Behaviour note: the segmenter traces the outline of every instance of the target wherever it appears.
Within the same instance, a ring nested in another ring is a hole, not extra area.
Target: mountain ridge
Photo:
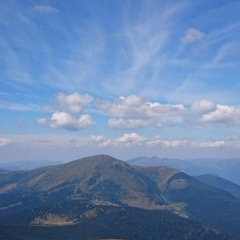
[[[124,210],[134,218],[134,213],[141,209],[147,214],[156,214],[166,212],[166,219],[179,218],[184,222],[188,219],[190,226],[195,221],[208,225],[215,229],[223,230],[237,236],[239,235],[240,209],[240,201],[226,191],[209,186],[179,170],[166,167],[145,167],[133,166],[107,155],[97,155],[54,166],[44,167],[32,170],[11,172],[1,175],[0,182],[0,223],[8,223],[34,225],[73,225],[84,223],[92,223],[98,219],[114,218]]]
[[[160,158],[155,156],[149,157],[141,156],[125,161],[131,165],[143,166],[147,167],[152,166],[166,166],[171,168],[175,168],[188,174],[192,176],[202,175],[208,173],[214,174],[240,185],[240,174],[239,176],[240,168],[240,159],[236,158],[237,159],[228,159],[206,158],[202,158],[190,159],[186,160],[173,158]]]

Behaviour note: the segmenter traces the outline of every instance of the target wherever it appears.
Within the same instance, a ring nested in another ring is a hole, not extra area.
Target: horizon
[[[73,0],[67,3],[63,0],[43,1],[21,1],[14,0],[5,2],[0,9],[0,50],[1,56],[0,125],[0,163],[22,161],[29,159],[60,161],[69,161],[92,155],[105,154],[125,160],[140,156],[156,156],[160,158],[192,159],[199,158],[217,158],[222,159],[239,158],[240,154],[240,97],[239,93],[240,87],[240,46],[239,42],[240,32],[240,2],[236,0],[224,1],[194,1],[132,0],[101,1],[101,5],[97,0],[83,1]]]

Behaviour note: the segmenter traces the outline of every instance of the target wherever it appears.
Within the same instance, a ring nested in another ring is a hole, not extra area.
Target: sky
[[[108,154],[124,160],[139,156],[153,156],[184,159],[197,158],[240,158],[240,36],[240,0],[201,0],[197,1],[185,0],[62,0],[2,0],[0,11],[0,162],[7,162],[29,160],[47,160],[68,161],[96,154]]]

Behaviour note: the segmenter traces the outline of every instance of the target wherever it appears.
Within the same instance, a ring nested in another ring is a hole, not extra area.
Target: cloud
[[[198,42],[204,39],[205,35],[204,33],[196,29],[192,28],[188,29],[187,29],[184,36],[181,39],[181,41],[185,44],[191,44],[197,42]]]
[[[194,145],[201,148],[217,148],[226,146],[226,145],[225,141],[213,141],[209,142],[204,142],[197,144],[192,144]]]
[[[193,104],[192,109],[194,112],[201,113],[207,113],[212,111],[215,110],[216,106],[217,105],[213,102],[208,100],[200,100],[202,101],[198,101]]]
[[[46,112],[47,110],[58,109],[57,111],[55,110],[50,118],[41,118],[36,121],[42,125],[47,125],[53,128],[63,128],[68,130],[75,131],[85,128],[90,127],[95,125],[96,123],[89,114],[83,114],[88,106],[94,99],[91,95],[74,92],[74,93],[70,94],[58,93],[55,100],[55,106],[45,106]]]
[[[11,140],[7,138],[0,138],[0,147],[3,147],[8,145],[13,142],[11,141],[13,140]]]
[[[148,139],[145,137],[141,136],[136,133],[127,133],[125,134],[121,137],[117,138],[115,141],[116,143],[125,144],[128,146],[131,145],[140,145],[146,141]]]
[[[57,103],[60,104],[61,107],[68,110],[73,113],[78,113],[82,112],[84,107],[90,104],[94,99],[91,95],[85,94],[80,94],[76,92],[68,95],[67,95],[63,93],[59,93],[56,98]]]
[[[114,139],[109,139],[102,136],[103,135],[95,136],[96,135],[91,136],[91,142],[95,144],[97,144],[101,147],[105,147],[109,146],[114,147],[120,147],[127,146],[125,147],[136,146],[140,146],[145,144],[147,140],[147,137],[142,136],[136,133],[126,133],[122,136]]]
[[[188,142],[185,140],[165,140],[161,138],[159,137],[161,136],[157,136],[153,137],[154,138],[148,140],[147,143],[148,146],[156,147],[159,146],[169,148],[175,148],[187,146]]]
[[[110,128],[123,129],[129,129],[136,128],[145,127],[149,126],[150,122],[145,120],[139,119],[125,119],[121,118],[115,119],[117,118],[112,118],[108,120],[108,125]]]
[[[79,118],[76,118],[70,114],[66,112],[62,112],[56,111],[58,112],[53,113],[50,119],[44,118],[38,119],[38,121],[37,122],[42,125],[48,125],[52,128],[62,128],[73,131],[76,131],[83,128],[94,126],[97,123],[95,123],[90,115],[86,114],[81,115]]]
[[[41,105],[40,107],[39,105],[32,103],[22,103],[2,101],[0,99],[0,109],[5,109],[17,111],[22,111],[26,112],[29,111],[31,112],[36,111],[40,111],[38,112],[42,111]]]
[[[48,5],[36,5],[33,7],[33,11],[34,10],[38,12],[49,13],[56,12],[60,11],[58,9]]]
[[[90,145],[93,144],[97,145],[100,147],[133,147],[140,146],[148,148],[148,147],[153,148],[159,148],[157,147],[166,148],[189,148],[187,149],[196,148],[220,148],[228,146],[229,147],[236,147],[237,144],[239,144],[239,140],[234,142],[231,141],[233,140],[218,140],[202,142],[197,142],[189,140],[181,139],[183,140],[174,139],[170,139],[172,140],[161,138],[160,136],[148,137],[142,136],[135,132],[131,133],[127,133],[123,134],[123,136],[117,138],[111,139],[105,137],[101,135],[97,136],[91,136]]]
[[[151,102],[147,101],[143,98],[135,95],[131,95],[127,97],[120,97],[113,102],[107,101],[101,101],[96,105],[97,109],[108,115],[112,118],[108,121],[108,125],[113,128],[136,128],[140,127],[153,126],[157,127],[161,126],[161,121],[169,121],[167,120],[178,121],[183,116],[187,109],[183,104],[174,104],[176,105],[168,104],[162,104],[158,102]]]
[[[101,147],[107,147],[113,145],[113,141],[104,137],[101,135],[97,136],[93,135],[89,138],[91,138],[91,142],[95,144],[97,144]]]
[[[232,106],[224,105],[217,104],[215,109],[213,111],[203,114],[200,119],[200,122],[205,123],[227,123],[225,124],[231,123],[236,124],[240,124],[240,108]]]

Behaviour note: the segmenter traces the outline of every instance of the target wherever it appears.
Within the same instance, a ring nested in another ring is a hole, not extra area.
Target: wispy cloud
[[[0,109],[5,109],[17,111],[28,111],[26,112],[30,111],[41,112],[43,111],[43,109],[41,105],[39,105],[32,103],[26,103],[28,104],[14,102],[10,102],[2,101],[0,99]]]
[[[33,10],[40,12],[47,13],[59,12],[59,9],[56,8],[49,5],[35,5],[33,8]]]
[[[204,39],[205,35],[204,33],[196,29],[192,28],[188,29],[185,33],[185,34],[181,39],[181,41],[185,44],[191,44],[197,42],[198,42]]]

